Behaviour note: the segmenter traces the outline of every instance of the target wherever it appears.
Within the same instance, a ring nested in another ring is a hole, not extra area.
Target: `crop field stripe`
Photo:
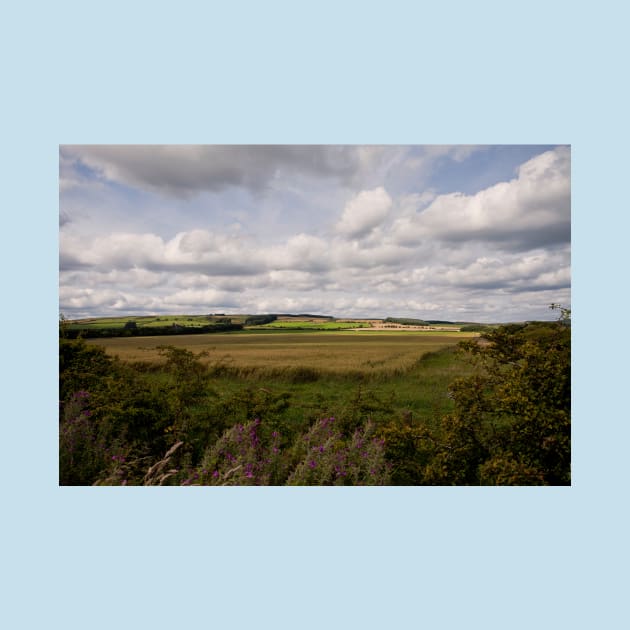
[[[457,333],[415,335],[407,333],[374,333],[367,335],[332,331],[328,332],[299,332],[267,334],[238,334],[184,335],[161,337],[147,337],[96,339],[87,341],[105,348],[107,352],[126,361],[160,362],[162,358],[157,346],[168,345],[187,349],[196,352],[209,351],[208,363],[222,363],[232,367],[261,369],[306,367],[331,372],[356,371],[374,372],[408,369],[424,355],[456,344],[461,340],[475,335]]]

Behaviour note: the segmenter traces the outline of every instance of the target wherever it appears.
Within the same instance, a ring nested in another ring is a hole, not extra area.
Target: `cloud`
[[[238,306],[238,301],[234,299],[233,295],[211,288],[208,288],[200,290],[186,289],[167,295],[164,299],[165,305],[180,307],[197,307],[200,305],[217,305],[230,307],[230,308]]]
[[[343,211],[341,218],[336,227],[338,232],[350,237],[357,238],[367,235],[373,229],[384,221],[392,204],[392,199],[382,186],[377,188],[360,192],[347,203]]]
[[[522,257],[505,255],[501,257],[483,257],[477,259],[466,267],[445,269],[440,275],[440,279],[445,283],[461,287],[481,289],[503,289],[513,291],[519,291],[530,290],[536,286],[540,288],[566,288],[570,286],[570,270],[564,256],[560,254],[551,255],[547,253],[538,254]]]
[[[560,147],[529,160],[518,169],[517,177],[509,182],[500,182],[474,195],[467,195],[457,192],[440,195],[426,208],[411,216],[401,218],[393,226],[393,234],[399,243],[411,245],[427,239],[438,239],[445,242],[458,243],[474,240],[522,250],[568,243],[570,239],[570,150],[566,147]]]
[[[321,238],[304,233],[300,233],[292,237],[283,245],[261,250],[261,258],[265,260],[265,266],[271,269],[285,269],[319,271],[325,271],[331,267],[331,260],[328,242]]]
[[[167,242],[155,234],[115,233],[95,238],[90,242],[72,235],[63,233],[59,236],[61,249],[60,266],[61,270],[92,267],[123,270],[127,269],[142,268],[155,271],[193,271],[218,275],[248,275],[258,273],[263,262],[259,252],[248,251],[246,242],[231,236],[213,235],[203,230],[194,230],[190,232],[179,233]]]
[[[279,145],[275,146],[215,145],[121,145],[66,145],[61,147],[61,160],[67,174],[62,180],[62,187],[74,185],[77,178],[71,176],[70,164],[78,164],[95,172],[102,181],[115,182],[180,198],[189,198],[204,191],[218,192],[230,187],[240,187],[252,191],[261,191],[281,171],[293,173],[298,172],[316,177],[332,177],[344,180],[352,178],[361,166],[356,148],[344,146],[319,146]]]
[[[527,152],[522,146],[511,155],[506,147],[488,150],[476,161],[480,147],[62,147],[60,161],[60,309],[73,317],[127,313],[314,312],[353,317],[390,316],[487,321],[520,320],[548,316],[547,304],[570,301],[570,150],[565,147]],[[477,183],[460,189],[458,182]]]

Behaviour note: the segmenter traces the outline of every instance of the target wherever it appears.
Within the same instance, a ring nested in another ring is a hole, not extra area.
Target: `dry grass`
[[[276,371],[299,368],[307,368],[325,372],[339,373],[357,371],[372,373],[406,370],[424,355],[455,344],[463,339],[473,337],[474,333],[439,334],[421,333],[416,334],[378,333],[367,334],[318,332],[314,333],[234,334],[190,335],[151,338],[147,337],[99,339],[88,340],[89,343],[104,347],[109,354],[114,355],[125,361],[159,362],[163,360],[157,348],[161,345],[171,345],[188,349],[196,353],[208,351],[210,356],[206,360],[214,365],[221,364],[233,369]]]

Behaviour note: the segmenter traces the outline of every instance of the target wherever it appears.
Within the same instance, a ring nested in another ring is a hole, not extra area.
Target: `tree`
[[[561,317],[556,323],[534,322],[521,325],[507,325],[482,335],[483,344],[472,341],[462,343],[463,349],[478,360],[480,372],[473,377],[454,383],[451,390],[455,403],[454,415],[442,421],[442,452],[438,454],[437,462],[448,452],[467,444],[470,450],[464,457],[460,468],[466,468],[465,481],[489,484],[517,484],[540,483],[559,485],[570,484],[571,408],[570,327],[566,324],[571,312],[561,307]]]

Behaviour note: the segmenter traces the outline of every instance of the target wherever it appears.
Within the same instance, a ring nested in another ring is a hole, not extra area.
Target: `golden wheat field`
[[[103,346],[108,353],[126,361],[159,362],[162,358],[159,351],[159,346],[169,345],[190,350],[196,353],[207,351],[206,361],[240,369],[264,369],[277,370],[303,367],[329,372],[361,371],[366,372],[388,372],[408,369],[425,354],[453,345],[464,339],[474,337],[477,333],[399,333],[393,332],[379,333],[303,332],[296,333],[184,335],[164,337],[143,337],[91,339],[87,343]]]

